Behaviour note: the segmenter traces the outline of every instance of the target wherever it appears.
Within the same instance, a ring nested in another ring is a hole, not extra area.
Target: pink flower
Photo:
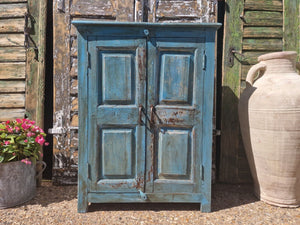
[[[26,130],[30,128],[32,126],[25,123],[24,123],[20,126],[25,130]]]
[[[19,127],[15,127],[16,132],[17,131],[20,131],[20,128]]]
[[[31,164],[31,161],[26,158],[27,159],[23,159],[20,161],[26,164],[29,165]]]
[[[45,142],[45,146],[49,146],[49,142]]]
[[[10,127],[8,128],[7,129],[9,133],[13,133],[13,129]]]
[[[33,125],[35,124],[35,121],[27,121]]]
[[[8,120],[7,119],[6,124],[9,124],[11,122]]]
[[[11,143],[9,141],[5,141],[4,143],[5,145],[9,145]]]
[[[43,157],[43,153],[40,153],[40,156]]]
[[[16,119],[17,124],[18,123],[22,123],[22,120],[20,119]]]
[[[27,135],[27,137],[30,137],[36,135],[32,132],[28,132]]]
[[[28,140],[26,139],[23,141],[26,143],[28,143]]]
[[[40,135],[35,138],[35,142],[41,145],[43,145],[45,141],[44,137],[41,135]]]

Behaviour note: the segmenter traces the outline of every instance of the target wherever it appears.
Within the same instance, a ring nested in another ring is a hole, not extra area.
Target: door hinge
[[[89,52],[87,52],[87,64],[88,68],[91,68],[91,57]],[[87,74],[88,76],[88,73]]]
[[[87,177],[90,181],[91,178],[90,173],[91,167],[90,169],[90,165],[91,164],[87,163]]]
[[[206,53],[204,50],[203,57],[203,62],[202,69],[205,70],[206,70],[206,66],[207,62],[206,63],[207,59]]]
[[[201,169],[200,174],[201,180],[204,181],[204,167],[205,166],[201,165]]]
[[[49,134],[59,135],[60,134],[65,134],[67,132],[67,128],[63,125],[65,124],[64,117],[64,111],[62,110],[55,112],[56,123],[53,126],[53,128],[49,128],[48,131]]]
[[[213,129],[213,136],[221,136],[221,130],[217,129]]]

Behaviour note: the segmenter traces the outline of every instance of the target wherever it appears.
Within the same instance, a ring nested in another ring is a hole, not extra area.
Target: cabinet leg
[[[78,196],[78,204],[77,208],[78,207],[77,209],[78,213],[86,213],[88,210],[88,204],[87,197],[83,196],[80,193]]]
[[[212,212],[211,211],[211,203],[206,200],[205,200],[201,202],[201,204],[200,208],[201,212],[206,213]]]
[[[88,203],[79,203],[78,201],[78,211],[77,209],[78,213],[86,213],[88,210]]]

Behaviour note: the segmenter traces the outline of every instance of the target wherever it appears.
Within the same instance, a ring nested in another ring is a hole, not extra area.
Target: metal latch
[[[67,128],[65,127],[63,127],[63,112],[61,111],[59,111],[55,113],[56,120],[56,124],[54,124],[54,127],[49,129],[48,128],[48,133],[51,134],[63,134],[67,132]]]
[[[213,129],[213,136],[221,136],[221,130],[215,129]]]
[[[140,190],[139,191],[141,199],[145,201],[146,200],[148,199],[147,195]]]
[[[228,65],[229,67],[233,67],[234,65],[234,58],[237,58],[238,61],[242,61],[240,60],[236,57],[236,55],[240,55],[243,59],[245,56],[243,54],[237,51],[232,47],[229,48],[228,57]]]

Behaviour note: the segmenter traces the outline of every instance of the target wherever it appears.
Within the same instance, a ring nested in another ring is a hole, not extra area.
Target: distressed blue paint
[[[130,178],[132,175],[132,170],[134,170],[135,166],[133,163],[135,154],[133,150],[134,150],[134,146],[132,141],[133,137],[133,133],[131,129],[102,129],[102,147],[101,145],[102,152],[102,178],[110,178],[114,179],[119,178]],[[111,163],[113,162],[119,162],[117,163]]]
[[[108,104],[121,103],[126,104],[127,102],[131,102],[132,98],[132,77],[134,76],[132,68],[132,55],[128,54],[114,54],[104,53],[102,56],[102,70],[103,76],[102,78],[103,102]]]
[[[184,179],[190,179],[189,174],[190,176],[190,155],[191,157],[190,150],[190,132],[185,130],[168,130],[163,133],[161,132],[159,133],[158,144],[158,179],[176,179],[180,177]]]
[[[211,196],[211,174],[212,120],[214,60],[214,39],[215,31],[219,24],[162,24],[140,23],[106,23],[91,21],[73,21],[79,32],[79,124],[80,140],[78,212],[86,212],[88,202],[200,202],[202,211],[210,212]],[[207,60],[205,69],[203,69],[204,53]],[[153,115],[150,115],[150,106],[154,106]],[[149,37],[144,34],[145,28],[149,31]],[[90,55],[90,63],[86,55],[87,51]],[[153,118],[153,125],[148,121]],[[140,116],[144,123],[139,122]],[[138,110],[143,106],[143,111]]]
[[[189,55],[169,54],[165,53],[161,55],[161,63],[160,68],[161,66],[160,89],[160,102],[168,104],[174,102],[180,103],[184,103],[189,104],[189,92],[190,88],[189,85],[192,73],[191,72],[191,56]]]

